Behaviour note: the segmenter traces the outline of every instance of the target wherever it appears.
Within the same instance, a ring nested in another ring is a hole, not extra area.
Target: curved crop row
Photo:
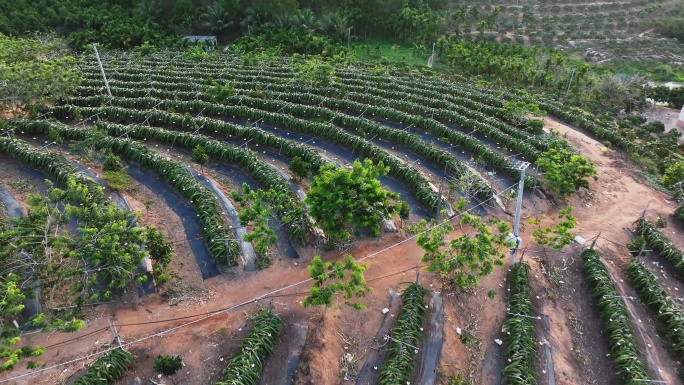
[[[387,141],[406,146],[414,153],[422,155],[431,161],[438,167],[446,166],[447,170],[456,174],[459,178],[473,172],[464,164],[449,152],[434,145],[423,141],[417,135],[384,126],[369,120],[343,114],[321,107],[314,107],[277,100],[265,100],[240,95],[230,98],[234,104],[252,108],[258,111],[267,111],[277,114],[298,116],[306,118],[320,118],[341,126],[352,128],[370,135],[375,135]],[[156,105],[163,109],[199,110],[213,116],[224,116],[228,114],[236,115],[237,109],[226,107],[222,105],[209,102],[197,101],[172,101],[168,99],[160,101],[155,98],[148,97],[144,98],[110,99],[113,105],[130,108],[146,108],[151,105]],[[493,193],[493,188],[480,176],[474,189],[482,198],[489,198]],[[74,97],[69,100],[76,105],[100,105],[106,97],[94,96],[96,97]],[[501,162],[507,162],[504,158],[490,151],[486,147],[481,145],[480,149],[486,150],[479,155],[488,163],[494,163],[495,166]],[[304,121],[312,125],[306,132],[310,132],[315,129],[318,136],[324,130],[337,131],[341,129],[336,126]],[[242,109],[244,113],[249,111]]]
[[[249,332],[248,336],[242,341],[240,353],[229,361],[221,376],[221,380],[214,383],[214,385],[257,385],[261,372],[268,356],[274,352],[276,339],[279,335],[283,328],[283,322],[278,316],[274,315],[267,311],[262,311],[253,318],[255,325]]]
[[[622,297],[616,289],[609,273],[602,261],[598,252],[592,249],[587,249],[582,253],[583,269],[587,281],[597,302],[598,307],[608,338],[613,362],[623,380],[625,385],[639,385],[649,381],[649,376],[643,363],[630,321],[629,316]]]
[[[504,353],[508,359],[509,364],[503,369],[503,377],[508,385],[529,385],[538,384],[535,372],[535,344],[533,338],[534,327],[533,323],[534,313],[531,300],[531,290],[528,279],[529,267],[526,263],[521,262],[511,266],[510,285],[511,296],[508,311],[510,316],[504,323],[502,331],[508,334]]]
[[[417,283],[413,283],[402,293],[402,306],[391,332],[392,340],[388,341],[389,346],[386,359],[380,370],[378,385],[385,385],[408,384],[413,367],[415,352],[413,347],[418,345],[422,336],[423,324],[427,310],[423,300],[428,291]]]
[[[285,115],[258,110],[242,106],[230,106],[212,105],[207,107],[213,109],[207,113],[229,117],[238,116],[255,121],[263,121],[279,127],[285,127],[295,131],[327,138],[334,142],[360,152],[363,156],[373,159],[376,163],[381,161],[390,168],[390,173],[404,182],[426,208],[433,209],[441,202],[441,198],[437,192],[433,191],[428,181],[416,170],[401,160],[368,141],[350,134],[339,128],[295,118]],[[73,112],[80,112],[86,116],[105,113],[110,117],[135,120],[140,122],[147,121],[166,124],[181,124],[183,117],[176,114],[160,111],[144,111],[111,107],[94,108],[88,107],[59,106],[50,109],[57,116],[73,116]],[[202,102],[181,102],[167,101],[169,107],[174,106],[183,111],[194,111]],[[204,124],[209,131],[218,131],[210,124]],[[195,119],[202,123],[207,123],[211,120],[206,118]],[[257,129],[253,131],[262,131]]]
[[[646,243],[667,260],[672,263],[675,269],[680,275],[680,277],[684,277],[684,256],[680,250],[665,236],[657,230],[651,222],[642,217],[636,221],[636,232],[639,234],[644,236]]]
[[[627,268],[627,276],[635,288],[641,300],[650,308],[655,312],[655,317],[666,336],[665,341],[671,341],[671,347],[676,353],[679,359],[684,359],[684,314],[682,311],[659,285],[654,274],[640,261],[634,258]]]
[[[527,147],[529,142],[542,151],[549,148],[547,141],[542,140],[542,136],[533,135],[498,120],[494,116],[504,117],[503,109],[479,103],[470,103],[470,99],[442,93],[436,94],[417,87],[414,81],[411,85],[398,86],[396,76],[381,82],[360,81],[353,78],[337,78],[337,87],[314,87],[304,84],[291,82],[294,74],[279,74],[275,76],[264,75],[263,71],[249,70],[240,71],[233,69],[219,73],[208,71],[192,71],[178,75],[171,75],[167,72],[155,68],[135,69],[127,69],[127,73],[116,73],[111,80],[127,81],[144,82],[148,86],[159,87],[160,82],[191,85],[184,90],[198,89],[200,85],[207,84],[207,78],[229,82],[238,88],[255,90],[259,88],[269,91],[292,92],[304,92],[328,97],[345,98],[351,93],[361,94],[368,98],[373,105],[380,105],[381,99],[391,100],[395,104],[394,108],[409,112],[412,109],[430,109],[429,115],[438,117],[460,125],[469,130],[476,129],[470,126],[471,121],[476,121],[488,128],[485,133],[504,140],[509,137],[522,140]],[[101,87],[102,83],[98,74],[93,67],[88,75],[91,80],[87,84]],[[442,98],[434,98],[438,94]],[[387,101],[382,104],[388,106]]]
[[[69,140],[82,140],[89,137],[94,138],[96,147],[109,149],[125,157],[157,172],[171,185],[175,187],[182,195],[192,203],[196,210],[202,225],[202,234],[209,250],[213,257],[219,261],[227,260],[230,256],[231,263],[235,263],[239,248],[234,240],[227,242],[228,238],[225,224],[219,210],[219,204],[214,194],[199,183],[193,177],[181,164],[168,160],[163,156],[142,144],[128,140],[106,136],[87,129],[77,128],[45,121],[16,121],[16,126],[29,133],[47,134],[53,129],[62,137]]]

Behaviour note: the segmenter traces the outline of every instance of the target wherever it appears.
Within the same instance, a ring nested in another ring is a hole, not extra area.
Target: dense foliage
[[[172,376],[178,372],[183,366],[183,362],[181,356],[171,356],[167,355],[163,356],[159,355],[155,358],[153,366],[155,371],[161,374],[168,376]]]
[[[261,372],[268,356],[274,352],[276,340],[283,329],[283,322],[278,316],[267,311],[262,311],[253,318],[254,326],[249,332],[248,336],[242,341],[240,353],[228,361],[227,366],[223,371],[220,380],[213,385],[232,385],[236,384],[245,385],[254,385],[258,383]]]
[[[588,180],[584,179],[590,177],[597,180],[598,178],[595,165],[590,162],[584,156],[574,153],[571,147],[567,144],[563,146],[555,146],[546,151],[537,161],[538,166],[545,174],[543,181],[545,187],[560,198],[564,198],[577,191],[580,187],[589,188]]]
[[[636,221],[636,232],[644,237],[646,243],[662,257],[673,264],[674,269],[680,274],[680,278],[684,276],[684,254],[664,235],[656,228],[653,223],[642,217]]]
[[[658,282],[656,277],[646,266],[642,261],[635,259],[627,266],[627,276],[630,281],[635,287],[640,299],[653,311],[660,328],[664,331],[666,338],[662,341],[669,341],[672,349],[680,359],[684,358],[684,314],[681,309],[663,289]]]
[[[74,90],[80,79],[80,75],[76,68],[76,60],[72,57],[65,55],[59,41],[50,37],[44,37],[40,40],[26,39],[17,39],[5,36],[0,33],[0,112],[6,110],[19,111],[46,103],[52,103],[68,95]]]
[[[103,385],[115,383],[135,360],[134,356],[127,351],[119,348],[110,351],[92,363],[86,372],[74,382],[74,385]]]
[[[371,159],[366,159],[363,163],[355,161],[351,170],[338,168],[334,165],[327,165],[322,168],[311,184],[305,202],[309,207],[309,211],[319,227],[323,230],[331,243],[342,241],[350,237],[350,230],[356,233],[367,229],[374,237],[380,234],[380,220],[389,219],[396,210],[394,201],[400,198],[398,194],[383,189],[377,179],[378,176],[387,174],[389,168],[382,163],[374,165]]]
[[[508,363],[503,370],[503,377],[508,385],[530,385],[537,384],[535,369],[535,343],[533,338],[534,330],[534,311],[531,300],[531,290],[528,277],[530,269],[526,263],[521,262],[511,266],[510,283],[510,301],[508,309],[509,318],[504,322],[502,331],[507,334],[504,352],[508,359]]]
[[[634,334],[629,315],[622,296],[616,289],[609,272],[601,260],[599,253],[592,249],[586,249],[582,254],[583,268],[586,279],[596,300],[610,346],[613,362],[626,385],[635,385],[642,384],[644,380],[649,379],[648,373],[642,359]]]
[[[416,348],[422,338],[423,324],[427,310],[424,299],[428,291],[418,283],[413,283],[402,293],[402,306],[390,333],[392,340],[388,341],[387,357],[380,370],[378,385],[392,385],[409,383],[417,352]]]

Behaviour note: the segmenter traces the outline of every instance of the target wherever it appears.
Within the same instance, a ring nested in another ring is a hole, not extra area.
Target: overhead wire
[[[122,343],[121,348],[128,346],[159,336],[166,334],[213,317],[237,308],[269,298],[275,294],[311,281],[314,279],[312,277],[304,280],[290,284],[249,300],[244,301],[226,308],[210,312],[202,313],[191,316],[181,317],[178,319],[185,319],[200,316],[204,317],[154,333],[148,336],[139,338],[130,342]],[[356,260],[357,263],[374,257],[416,238],[420,235],[443,225],[464,214],[477,208],[494,199],[494,196],[487,199],[460,213],[454,215],[444,222],[438,223],[431,227],[421,232],[414,234],[409,237]],[[0,384],[12,381],[76,362],[101,355],[119,347],[112,347],[99,352],[93,353],[61,363],[48,366],[26,373],[5,379],[0,380]],[[515,183],[501,192],[505,192],[517,186],[519,183]],[[167,322],[168,320],[151,321],[157,323]],[[118,327],[131,326],[135,324],[123,324]],[[375,279],[387,278],[385,276],[374,278]],[[415,268],[405,270],[408,271]]]

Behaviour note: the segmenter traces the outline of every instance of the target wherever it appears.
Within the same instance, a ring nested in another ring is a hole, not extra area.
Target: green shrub
[[[643,129],[653,133],[661,133],[665,131],[665,127],[663,123],[659,121],[654,121],[643,125],[642,127]]]
[[[118,172],[124,169],[124,167],[119,157],[111,153],[107,156],[107,157],[103,163],[103,171],[107,171]]]
[[[168,376],[172,376],[178,372],[183,366],[182,357],[178,356],[173,357],[168,355],[164,356],[158,355],[154,362],[154,370],[158,373]]]

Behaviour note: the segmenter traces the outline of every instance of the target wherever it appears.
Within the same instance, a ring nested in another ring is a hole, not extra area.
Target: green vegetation
[[[339,169],[334,165],[327,165],[322,168],[311,184],[305,202],[309,207],[309,213],[324,232],[330,245],[350,238],[350,230],[357,234],[362,230],[369,230],[371,235],[376,236],[380,235],[380,220],[385,219],[390,219],[392,214],[397,210],[393,201],[399,198],[398,194],[383,189],[376,177],[386,175],[389,170],[382,162],[376,165],[369,159],[365,159],[363,163],[355,161],[351,170]]]
[[[665,236],[649,221],[642,217],[636,221],[636,232],[644,237],[646,243],[662,257],[671,263],[672,263],[674,268],[681,277],[684,277],[684,254]]]
[[[663,182],[666,186],[671,188],[676,184],[684,181],[684,159],[673,164],[666,169],[663,178]]]
[[[135,360],[134,356],[127,351],[120,348],[116,348],[106,353],[92,364],[88,369],[85,374],[78,378],[73,385],[88,385],[111,384],[115,383]]]
[[[165,236],[162,232],[158,231],[153,227],[145,227],[145,246],[151,260],[155,262],[153,269],[153,273],[157,286],[161,286],[172,278],[166,274],[167,269],[171,262],[174,254],[174,250],[173,243],[167,241]]]
[[[649,377],[638,347],[630,321],[629,315],[620,292],[617,291],[612,280],[609,272],[601,260],[599,253],[592,249],[587,249],[582,253],[583,267],[586,279],[596,300],[604,326],[610,346],[612,360],[625,384],[634,385],[640,384]]]
[[[125,191],[130,190],[132,186],[132,182],[130,178],[126,172],[122,170],[123,171],[103,171],[103,178],[107,183],[108,187],[116,191]]]
[[[80,81],[80,76],[76,67],[76,60],[72,57],[65,55],[65,51],[59,47],[59,41],[45,36],[39,40],[10,38],[0,33],[0,88],[0,111],[10,110],[15,113],[28,110],[35,111],[38,106],[48,103],[53,103],[71,94]]]
[[[116,172],[124,170],[124,166],[120,158],[115,155],[111,153],[107,155],[102,167],[103,171],[109,171]],[[51,130],[52,132],[57,130]]]
[[[573,206],[568,205],[565,209],[561,209],[556,216],[551,217],[552,223],[545,228],[541,228],[541,222],[545,219],[545,215],[529,218],[528,223],[535,227],[532,233],[537,244],[551,247],[554,249],[560,249],[572,243],[574,239],[574,234],[570,233],[570,229],[575,228],[578,219],[572,215]]]
[[[155,358],[153,366],[155,371],[166,376],[172,376],[176,374],[183,366],[183,359],[179,356],[175,356],[175,357],[167,355],[163,356],[159,355]]]
[[[228,385],[237,384],[254,385],[258,383],[261,372],[268,356],[274,352],[275,348],[275,343],[283,328],[283,322],[279,317],[267,311],[261,311],[252,320],[254,324],[247,337],[242,341],[240,353],[228,361],[227,366],[223,371],[221,376],[221,380],[214,383],[214,385]]]
[[[272,207],[281,199],[276,195],[283,194],[272,189],[265,191],[260,189],[255,191],[250,188],[247,184],[243,184],[242,188],[242,192],[234,191],[231,192],[233,198],[240,206],[238,213],[241,225],[250,227],[250,232],[243,237],[243,241],[252,242],[256,256],[256,269],[262,269],[268,267],[272,262],[268,253],[270,247],[276,243],[277,239],[274,228],[269,225],[269,219],[276,220],[275,214],[276,210]]]
[[[204,149],[201,145],[197,145],[192,151],[192,159],[193,161],[201,166],[203,166],[208,162],[209,158]]]
[[[312,174],[312,165],[298,156],[294,156],[291,160],[289,166],[289,170],[293,175],[295,180],[300,180],[309,178]]]
[[[419,345],[422,335],[423,324],[427,310],[423,298],[428,294],[427,290],[417,283],[411,283],[402,294],[402,306],[390,334],[391,340],[387,342],[389,346],[387,356],[380,370],[379,385],[409,384],[415,360],[415,355],[419,352],[413,347]]]
[[[528,278],[530,268],[525,262],[519,262],[511,267],[510,282],[510,298],[508,310],[509,315],[503,326],[502,331],[507,334],[504,354],[508,359],[508,363],[503,370],[503,377],[508,385],[526,385],[537,384],[535,369],[535,343],[533,337],[535,315],[531,300],[531,290]]]
[[[450,284],[461,290],[471,290],[478,286],[480,278],[493,272],[495,266],[503,265],[503,251],[508,245],[506,239],[510,230],[508,223],[494,219],[484,220],[480,217],[466,212],[461,214],[460,225],[462,229],[466,225],[463,234],[447,242],[445,237],[453,231],[454,227],[449,220],[444,220],[440,225],[433,222],[429,224],[424,220],[411,227],[410,231],[419,234],[416,242],[425,252],[421,260],[427,264],[426,270],[436,272]],[[475,230],[474,234],[469,234],[467,230]]]
[[[543,181],[544,187],[557,196],[562,199],[577,191],[580,187],[589,188],[588,182],[585,178],[591,177],[597,180],[598,176],[596,172],[596,167],[583,156],[575,154],[568,144],[564,146],[555,146],[546,151],[542,155],[537,161],[538,166],[545,174]]]
[[[678,305],[674,303],[670,296],[663,290],[658,282],[656,277],[645,265],[642,261],[635,259],[630,262],[627,268],[627,277],[634,286],[642,302],[648,306],[653,312],[654,318],[664,332],[670,347],[680,359],[684,358],[684,315]]]
[[[366,283],[363,272],[368,268],[368,265],[358,264],[351,254],[344,254],[343,261],[325,262],[319,256],[315,256],[308,268],[309,276],[315,281],[310,289],[310,295],[304,298],[302,302],[304,307],[325,305],[327,307],[331,306],[333,301],[333,296],[337,293],[342,293],[343,299],[349,299],[364,296],[370,289]],[[364,307],[360,302],[346,304],[358,309],[363,309]]]

